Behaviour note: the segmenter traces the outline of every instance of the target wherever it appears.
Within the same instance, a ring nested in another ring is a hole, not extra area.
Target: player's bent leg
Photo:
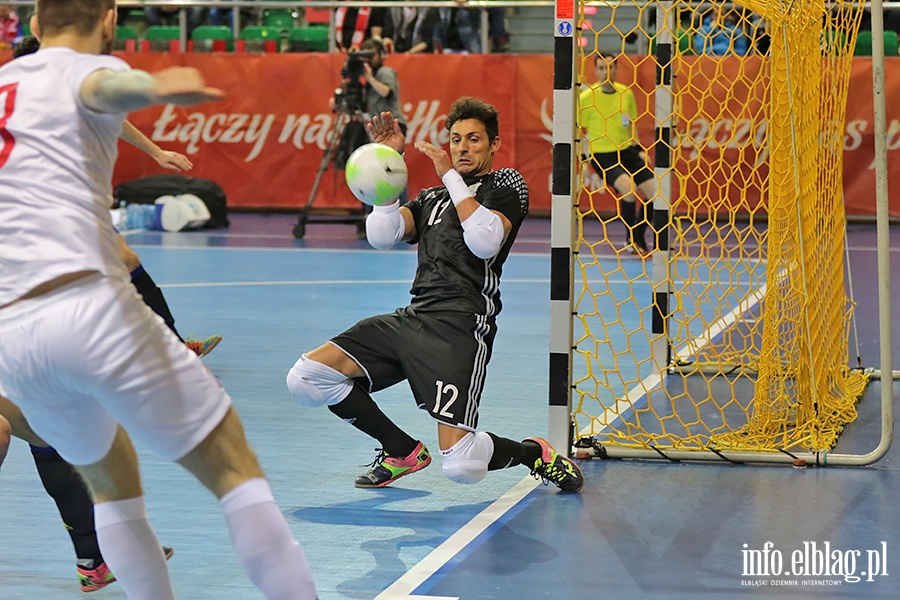
[[[286,380],[288,389],[296,400],[309,407],[332,406],[344,400],[350,393],[353,388],[353,382],[347,375],[327,364],[311,359],[306,356],[301,356],[288,373]]]
[[[93,500],[82,477],[74,467],[60,456],[58,452],[43,441],[31,428],[18,406],[5,398],[0,397],[0,415],[7,417],[12,429],[12,435],[28,442],[36,469],[46,492],[54,501],[73,545],[76,557],[76,569],[82,591],[94,591],[102,588],[116,580],[102,556],[95,528]],[[171,556],[172,548],[162,547],[166,556]]]
[[[233,546],[239,561],[246,574],[266,598],[285,600],[315,600],[316,594],[311,572],[303,550],[293,536],[276,503],[256,457],[246,440],[241,422],[232,406],[218,425],[199,445],[178,461],[218,498],[227,523]]]
[[[110,570],[115,573],[126,594],[130,599],[167,600],[175,598],[166,564],[166,558],[147,517],[140,477],[137,456],[129,438],[123,429],[119,427],[107,456],[95,463],[77,467],[91,491],[94,501],[95,526],[101,552],[105,555]]]
[[[637,187],[644,199],[643,204],[643,220],[638,224],[641,225],[640,232],[636,232],[635,236],[639,235],[641,240],[645,239],[645,232],[649,227],[651,234],[651,248],[656,248],[657,244],[656,233],[652,223],[653,217],[653,208],[652,204],[656,191],[655,177],[638,183]]]
[[[355,361],[336,345],[332,343],[325,343],[310,352],[304,353],[302,357],[328,366],[343,374],[347,377],[352,379],[363,376],[365,374],[361,367]]]
[[[249,479],[265,477],[256,456],[246,440],[242,424],[234,408],[230,406],[223,419],[200,443],[177,462],[191,473],[219,499],[236,487]]]
[[[494,453],[494,442],[490,435],[484,432],[464,432],[465,434],[454,444],[450,448],[441,450],[443,472],[449,480],[462,484],[473,484],[482,480],[487,474],[490,461]]]
[[[371,465],[371,470],[355,478],[356,487],[366,488],[383,487],[403,476],[425,468],[432,460],[425,445],[408,435],[394,423],[380,410],[367,391],[352,381],[351,377],[360,377],[365,373],[355,361],[334,344],[327,343],[300,358],[288,373],[286,383],[294,398],[305,405],[313,407],[327,405],[331,412],[364,433],[377,440],[382,446]]]
[[[104,562],[95,529],[93,501],[82,477],[74,467],[63,459],[56,450],[50,447],[40,447],[32,445],[30,448],[34,463],[46,492],[55,502],[61,518],[75,550],[77,568],[83,588],[99,589],[101,583],[109,583],[107,575],[108,569]]]
[[[647,180],[640,183],[637,187],[642,195],[648,202],[652,200],[656,193],[656,185],[655,180],[656,179],[652,178]]]
[[[639,225],[641,221],[638,217],[637,209],[640,205],[640,200],[637,195],[633,180],[630,174],[620,168],[613,182],[614,188],[620,196],[619,205],[620,213],[626,227],[626,241],[629,251],[642,256],[646,254],[645,243],[643,239],[636,234],[635,230]]]
[[[3,396],[0,396],[0,417],[4,417],[8,422],[11,428],[11,435],[29,443],[30,445],[40,447],[46,447],[47,445],[32,429],[18,406]]]
[[[116,234],[116,241],[119,257],[125,265],[129,272],[133,271],[142,265],[139,257],[129,246],[121,234]]]
[[[623,200],[631,201],[633,202],[637,200],[636,189],[631,175],[621,169],[621,173],[617,175],[613,183],[613,186]]]

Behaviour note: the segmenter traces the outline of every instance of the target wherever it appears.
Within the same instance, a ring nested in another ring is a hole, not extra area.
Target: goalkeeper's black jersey
[[[405,205],[412,213],[415,221],[417,237],[409,243],[418,243],[418,267],[411,291],[413,298],[410,305],[415,310],[424,312],[445,311],[475,315],[494,316],[501,311],[499,284],[502,268],[528,209],[528,189],[522,176],[514,169],[501,169],[479,177],[463,177],[474,198],[486,208],[500,212],[511,222],[512,228],[497,255],[491,259],[481,259],[474,255],[465,244],[462,227],[456,210],[445,187],[425,188],[415,199]]]

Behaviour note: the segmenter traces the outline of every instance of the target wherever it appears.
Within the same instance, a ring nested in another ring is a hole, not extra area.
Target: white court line
[[[695,355],[711,343],[716,336],[733,325],[741,315],[758,305],[765,296],[767,284],[754,291],[750,291],[730,312],[720,317],[709,326],[705,332],[682,345],[680,349],[675,351],[673,359],[677,361],[686,357]],[[635,402],[657,387],[662,385],[662,375],[654,374],[647,377],[638,384],[632,387],[625,398],[617,399],[614,405],[605,409],[603,413],[594,419],[581,430],[579,437],[601,434],[608,429],[611,424],[621,419],[627,411],[633,409]],[[599,429],[593,430],[595,420],[601,424]]]
[[[213,246],[171,245],[148,243],[128,244],[133,249],[168,250],[211,251],[284,252],[329,253],[352,253],[381,254],[385,255],[392,254],[413,255],[417,252],[415,246],[398,245],[389,250],[377,250],[370,247],[366,248],[284,247],[238,246]],[[545,259],[549,256],[549,252],[526,252],[510,251],[509,256],[530,257],[538,257]],[[330,238],[321,238],[322,240],[335,241]],[[130,233],[146,233],[141,230]],[[129,232],[119,232],[124,235]]]
[[[432,576],[470,543],[517,504],[541,482],[528,475],[521,481],[470,521],[418,563],[399,579],[377,596],[373,600],[412,600],[417,599],[444,600],[427,596],[411,596],[409,595]]]
[[[676,350],[674,358],[677,361],[684,358],[697,355],[702,349],[711,344],[713,339],[726,330],[732,327],[741,315],[749,311],[760,303],[765,296],[767,289],[767,283],[755,291],[750,292],[728,313],[722,316],[710,325],[704,333],[683,344],[680,350]]]
[[[161,288],[196,288],[219,287],[240,287],[263,286],[298,286],[321,285],[357,285],[392,284],[412,284],[408,278],[400,280],[324,280],[288,281],[241,281],[219,282],[183,283],[165,284],[157,284]]]
[[[263,281],[202,282],[196,283],[185,283],[157,284],[161,288],[194,288],[217,287],[279,286],[339,285],[350,285],[401,284],[412,285],[411,279],[407,278],[399,280],[363,280],[359,279],[347,280]],[[503,284],[545,284],[550,283],[545,279],[510,279],[503,280]]]
[[[282,286],[334,285],[354,285],[361,284],[365,285],[384,284],[412,284],[412,280],[408,278],[400,280],[363,280],[359,279],[347,280],[298,280],[276,281],[271,280],[261,281],[235,281],[213,282],[179,283],[168,283],[156,284],[161,288],[194,288],[217,287]],[[529,279],[523,278],[504,278],[501,285],[514,284],[549,284],[549,280],[542,278]],[[624,279],[610,279],[606,283],[615,284],[630,284],[634,286],[651,285]]]

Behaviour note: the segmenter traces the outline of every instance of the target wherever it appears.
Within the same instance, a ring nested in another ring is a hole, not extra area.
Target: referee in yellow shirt
[[[647,203],[655,194],[655,176],[647,166],[647,158],[635,135],[634,122],[638,115],[636,100],[633,93],[624,85],[615,81],[617,71],[616,58],[599,52],[594,59],[594,68],[599,82],[589,86],[580,95],[581,125],[590,143],[591,164],[607,185],[613,187],[620,196],[620,214],[627,227],[627,250],[640,256],[647,256],[649,252],[645,237],[648,223],[644,203],[638,220],[636,207],[640,201],[639,192]]]

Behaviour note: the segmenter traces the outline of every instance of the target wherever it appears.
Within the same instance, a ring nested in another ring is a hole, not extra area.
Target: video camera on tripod
[[[330,165],[335,166],[335,188],[337,184],[337,169],[343,169],[350,154],[357,148],[369,141],[364,124],[365,98],[365,85],[363,79],[365,75],[365,63],[376,55],[373,51],[358,51],[350,51],[340,72],[342,82],[340,87],[335,90],[334,101],[335,123],[307,201],[301,212],[293,231],[295,239],[304,237],[311,209],[323,175]],[[362,218],[358,215],[349,219],[350,222],[364,222],[364,212]],[[345,218],[334,222],[344,222],[349,220]]]
[[[347,112],[352,113],[364,111],[364,85],[361,80],[365,74],[365,63],[375,56],[373,51],[357,51],[348,52],[346,60],[340,72],[342,84],[335,92],[335,107],[338,112]]]

